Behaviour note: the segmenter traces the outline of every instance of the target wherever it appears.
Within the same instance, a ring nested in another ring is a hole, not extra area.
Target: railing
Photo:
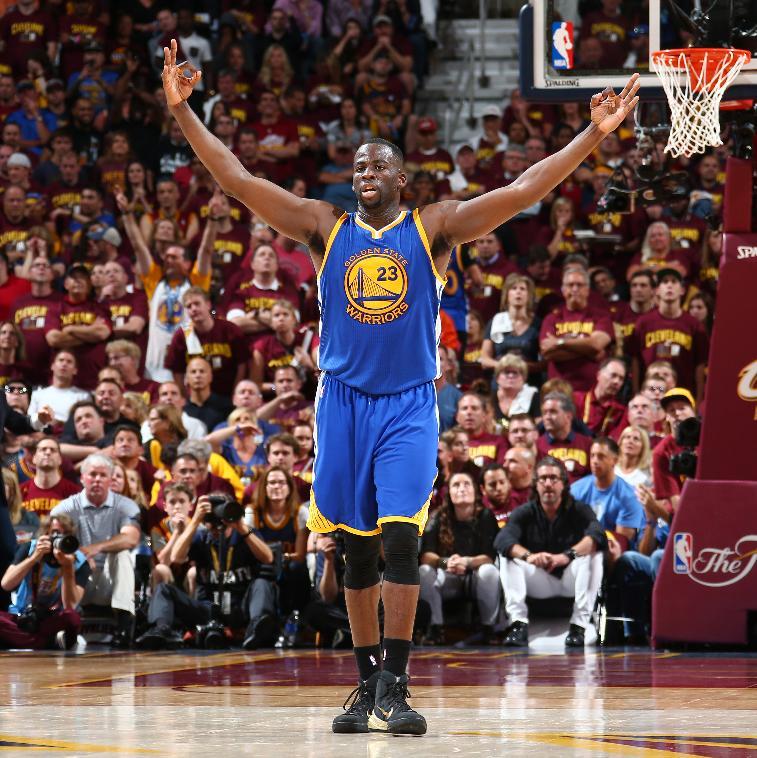
[[[467,101],[468,111],[467,120],[469,124],[475,123],[474,110],[476,87],[476,64],[475,47],[471,39],[468,44],[462,66],[458,70],[455,82],[448,93],[447,102],[444,114],[444,144],[449,150],[452,135],[456,132],[463,109]]]

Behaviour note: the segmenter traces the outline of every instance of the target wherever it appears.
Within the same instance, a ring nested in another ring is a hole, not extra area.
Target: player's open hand
[[[177,41],[172,38],[170,48],[164,46],[164,67],[162,73],[163,85],[168,105],[175,106],[189,98],[195,85],[201,80],[202,72],[194,68],[188,61],[177,64]]]
[[[613,131],[623,122],[628,113],[635,107],[639,100],[637,93],[640,87],[639,73],[635,73],[630,78],[620,95],[615,95],[614,90],[610,87],[593,96],[591,100],[591,120],[605,135]]]

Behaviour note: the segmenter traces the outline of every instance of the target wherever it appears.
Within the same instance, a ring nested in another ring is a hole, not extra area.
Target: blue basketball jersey
[[[465,332],[468,307],[466,295],[464,289],[464,271],[462,246],[458,245],[453,249],[446,275],[446,285],[443,291],[441,306],[452,319],[458,332]]]
[[[365,393],[379,395],[398,393],[435,379],[439,373],[437,346],[441,329],[439,315],[441,293],[445,283],[434,268],[428,239],[417,212],[401,211],[396,220],[379,230],[374,230],[353,214],[343,214],[330,234],[318,280],[318,294],[321,317],[319,358],[320,368],[345,384]]]

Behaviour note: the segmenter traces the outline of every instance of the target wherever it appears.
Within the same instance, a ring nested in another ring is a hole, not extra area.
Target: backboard
[[[638,70],[642,79],[641,96],[646,100],[665,100],[665,95],[658,77],[649,66],[648,54],[642,53],[643,60],[636,62],[616,61],[616,67],[589,68],[581,64],[582,53],[591,56],[593,43],[583,43],[587,49],[581,49],[581,35],[575,30],[580,22],[575,9],[580,5],[574,0],[531,0],[521,9],[519,25],[520,37],[520,90],[525,99],[537,102],[587,101],[592,95],[610,85],[618,93],[633,72]],[[628,0],[624,4],[623,21],[628,27],[643,31],[642,25],[648,25],[649,51],[686,46],[687,40],[681,33],[681,26],[664,0]],[[724,100],[750,98],[757,98],[757,57],[753,57],[724,95]],[[566,21],[572,7],[575,15],[573,21]],[[609,28],[606,33],[610,35],[614,32]],[[565,16],[559,15],[560,8]]]

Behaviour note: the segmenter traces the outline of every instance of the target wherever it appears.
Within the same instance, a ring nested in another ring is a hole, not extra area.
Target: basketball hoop
[[[687,48],[655,51],[651,56],[653,67],[662,82],[671,112],[671,130],[665,150],[675,157],[683,155],[687,157],[702,152],[709,146],[721,146],[719,115],[719,107],[723,94],[739,73],[743,65],[751,59],[751,53],[745,50],[722,48]]]

